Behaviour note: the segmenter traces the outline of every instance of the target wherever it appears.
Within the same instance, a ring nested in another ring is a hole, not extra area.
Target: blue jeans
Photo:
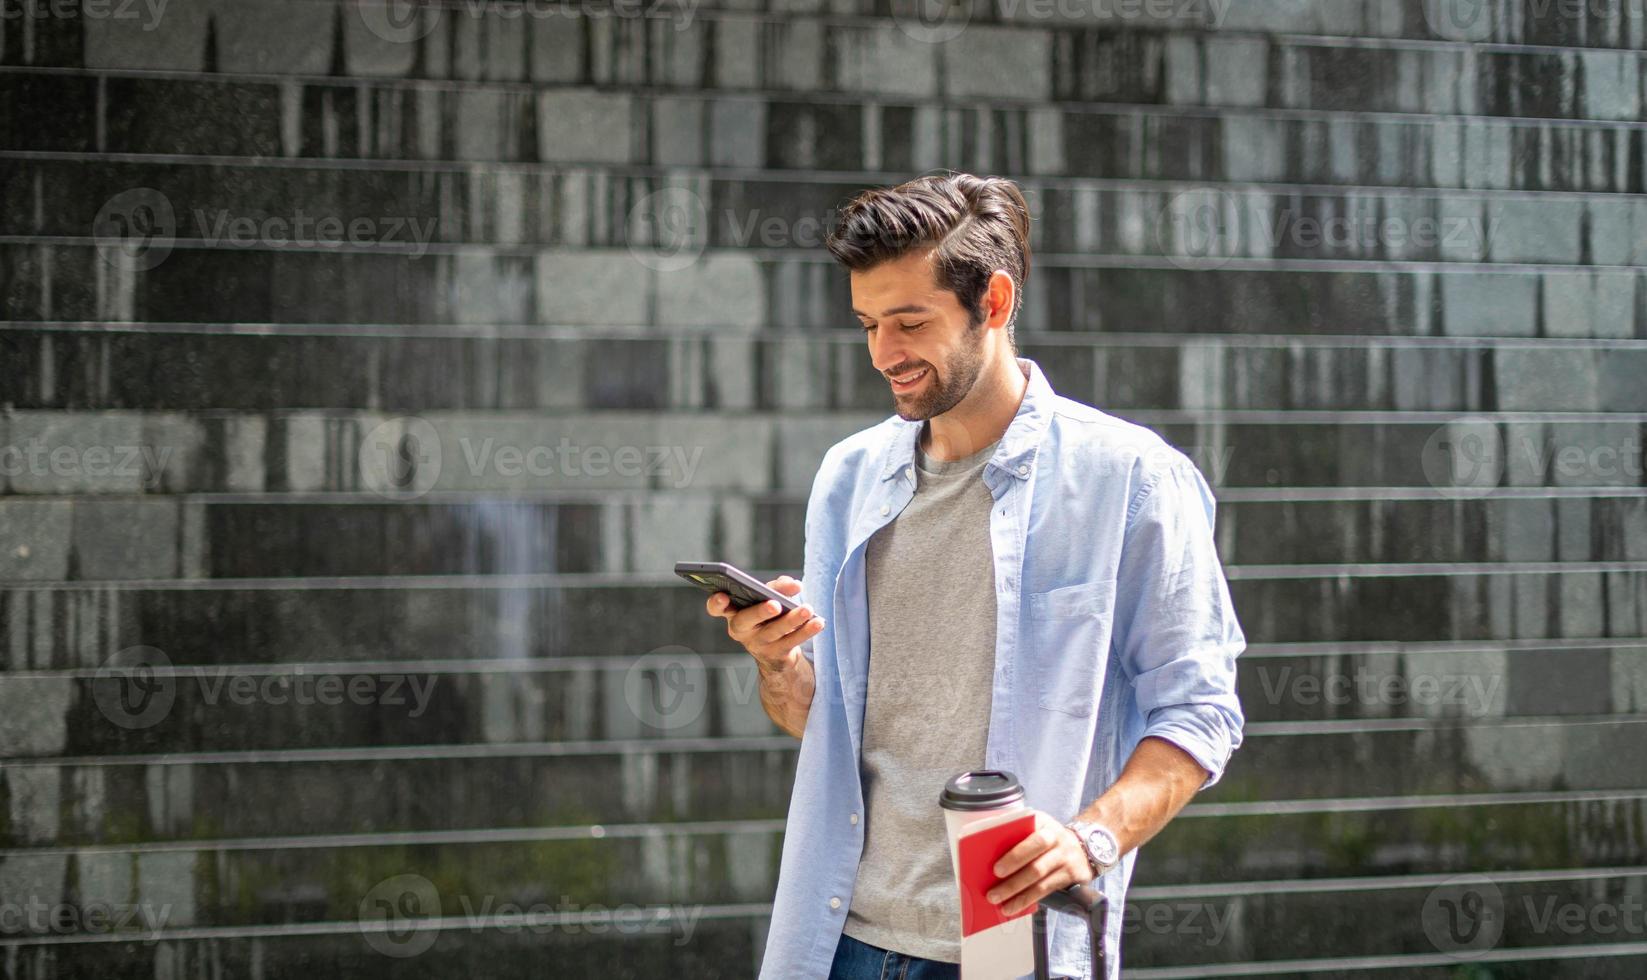
[[[843,933],[840,937],[828,980],[959,980],[959,965],[910,956],[861,942]],[[1053,980],[1069,980],[1061,975],[1055,975]]]
[[[960,970],[957,964],[914,957],[861,942],[843,933],[840,937],[828,980],[959,980]]]

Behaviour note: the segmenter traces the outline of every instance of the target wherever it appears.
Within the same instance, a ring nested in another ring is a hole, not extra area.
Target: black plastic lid
[[[1013,773],[1001,770],[974,770],[959,774],[949,780],[940,797],[940,805],[945,809],[969,811],[998,809],[1023,799],[1023,788]]]

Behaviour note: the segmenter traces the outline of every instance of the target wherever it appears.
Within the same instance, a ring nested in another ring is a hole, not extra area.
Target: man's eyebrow
[[[918,313],[931,312],[931,308],[918,304],[908,304],[890,309],[884,312],[881,316],[890,316],[902,313]],[[853,308],[852,312],[859,317],[869,316],[858,309]]]

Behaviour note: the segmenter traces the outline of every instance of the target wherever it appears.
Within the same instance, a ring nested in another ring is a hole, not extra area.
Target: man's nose
[[[876,370],[884,375],[891,369],[906,363],[908,359],[899,338],[893,331],[878,329],[870,334],[869,342],[872,364]]]

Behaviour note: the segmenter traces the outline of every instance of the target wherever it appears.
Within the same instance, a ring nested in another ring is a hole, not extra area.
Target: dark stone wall
[[[959,0],[937,19],[900,0],[681,0],[408,6],[337,0],[0,0],[0,969],[9,977],[750,976],[760,960],[797,745],[761,713],[748,662],[668,572],[676,558],[722,558],[766,572],[799,570],[805,493],[825,447],[890,411],[820,237],[852,192],[940,167],[1015,177],[1035,208],[1035,258],[1019,338],[1061,391],[1157,429],[1193,455],[1220,495],[1219,541],[1250,648],[1240,666],[1248,739],[1225,777],[1143,852],[1128,913],[1124,958],[1141,975],[1637,977],[1647,964],[1647,509],[1640,449],[1647,409],[1646,11],[1638,0]]]

